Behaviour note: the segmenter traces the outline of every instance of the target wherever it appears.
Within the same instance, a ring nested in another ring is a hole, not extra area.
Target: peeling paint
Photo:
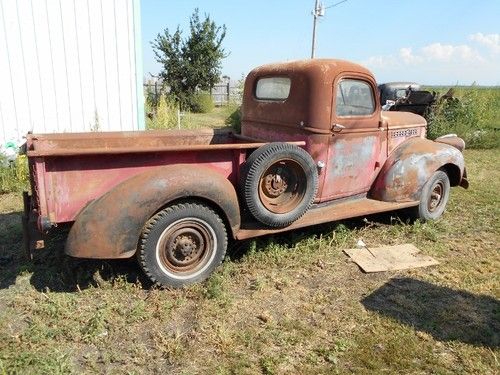
[[[390,202],[401,202],[415,200],[419,200],[422,187],[434,172],[446,165],[451,164],[459,168],[460,172],[460,181],[463,175],[465,166],[463,156],[459,150],[446,144],[434,142],[426,139],[418,138],[411,138],[394,150],[385,163],[372,188],[369,194],[372,198]]]

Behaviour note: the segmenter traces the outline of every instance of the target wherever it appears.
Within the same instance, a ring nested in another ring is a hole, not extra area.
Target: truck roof
[[[376,88],[376,83],[372,73],[364,67],[358,64],[343,60],[335,59],[309,59],[263,65],[252,70],[246,78],[243,106],[243,122],[268,123],[292,127],[305,126],[320,129],[329,129],[332,100],[333,82],[339,74],[348,72],[361,76],[368,81]],[[256,84],[259,79],[269,77],[289,77],[291,83],[288,97],[283,100],[260,100],[255,97]]]
[[[250,74],[260,75],[264,74],[281,73],[293,71],[306,73],[309,72],[323,76],[323,78],[334,77],[339,73],[345,71],[359,72],[371,75],[373,74],[366,68],[358,64],[346,60],[338,59],[308,59],[304,60],[297,60],[267,64],[258,67],[252,70]]]

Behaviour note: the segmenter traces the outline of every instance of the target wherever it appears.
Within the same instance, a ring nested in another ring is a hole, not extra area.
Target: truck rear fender
[[[445,170],[450,179],[451,186],[464,185],[463,181],[465,168],[463,155],[458,149],[450,145],[421,138],[411,138],[395,149],[385,162],[369,193],[372,198],[379,200],[391,202],[402,202],[420,199],[422,187],[432,174],[439,169]]]
[[[233,186],[223,175],[209,168],[189,165],[172,165],[152,169],[126,180],[86,206],[78,215],[70,231],[67,241],[65,251],[68,255],[85,258],[126,258],[131,256],[135,253],[140,235],[147,220],[160,210],[172,202],[181,199],[192,198],[208,202],[214,209],[220,213],[233,235],[240,229],[240,211],[237,195]]]

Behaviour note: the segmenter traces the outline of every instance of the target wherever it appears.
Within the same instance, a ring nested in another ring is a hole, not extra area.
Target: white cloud
[[[478,32],[469,36],[469,40],[473,41],[488,48],[491,52],[496,53],[500,53],[500,34],[488,34],[486,35],[482,33]]]
[[[422,61],[422,57],[413,54],[412,48],[404,47],[400,49],[398,54],[394,55],[393,54],[387,55],[372,56],[367,59],[363,64],[373,68],[384,68],[397,67],[403,63],[407,65],[417,64]]]
[[[370,57],[365,61],[362,64],[373,68],[388,68],[392,66],[396,66],[398,62],[397,61],[392,55],[387,55],[389,56],[372,56]]]
[[[412,64],[419,63],[422,61],[422,57],[413,54],[412,48],[406,47],[400,49],[399,54],[399,55],[402,59],[404,63],[408,64]]]
[[[484,59],[479,52],[467,45],[458,45],[456,46],[438,43],[433,43],[419,49],[417,53],[414,53],[412,48],[408,47],[400,48],[398,55],[372,56],[365,63],[371,66],[378,66],[397,65],[402,63],[406,65],[416,65],[433,62],[448,62],[453,61],[470,63],[471,62],[482,62]]]
[[[468,42],[454,45],[440,42],[432,43],[419,48],[403,47],[393,53],[385,55],[372,56],[361,63],[373,69],[377,76],[382,75],[384,80],[414,80],[432,84],[453,84],[458,83],[469,84],[473,82],[478,82],[484,84],[499,84],[500,72],[500,34],[487,34],[477,33],[468,36]]]
[[[430,61],[436,60],[439,61],[449,61],[453,59],[457,59],[461,60],[465,62],[480,61],[484,60],[477,50],[473,50],[469,45],[460,45],[456,46],[450,45],[446,45],[439,43],[433,43],[433,44],[426,46],[421,49],[423,55]]]

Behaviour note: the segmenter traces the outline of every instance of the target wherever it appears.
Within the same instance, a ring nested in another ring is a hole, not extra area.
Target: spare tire
[[[318,186],[318,176],[314,160],[306,151],[294,145],[286,143],[270,143],[259,148],[250,155],[244,166],[240,185],[245,202],[252,215],[260,222],[272,227],[281,227],[289,225],[303,215],[314,201]]]

